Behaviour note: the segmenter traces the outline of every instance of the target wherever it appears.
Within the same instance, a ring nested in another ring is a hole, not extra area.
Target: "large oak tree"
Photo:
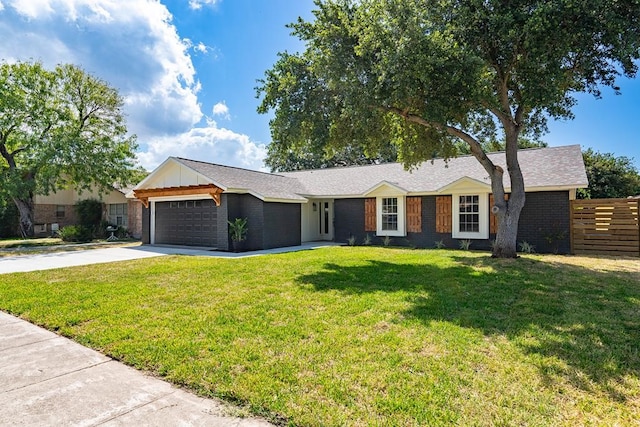
[[[307,44],[302,54],[283,53],[257,89],[262,101],[259,112],[276,111],[271,123],[273,143],[293,147],[308,141],[319,141],[331,150],[354,144],[362,146],[368,152],[379,152],[380,145],[391,141],[396,147],[400,160],[409,168],[435,156],[449,157],[456,154],[456,143],[464,142],[489,175],[497,209],[498,229],[493,255],[500,257],[515,257],[518,221],[525,202],[525,185],[518,160],[518,138],[523,137],[536,138],[545,132],[548,118],[571,118],[577,92],[589,92],[599,97],[602,86],[618,91],[615,80],[621,75],[636,76],[640,42],[640,2],[636,0],[568,0],[542,1],[468,0],[463,1],[389,0],[317,0],[314,21],[301,20],[291,25],[294,34]],[[504,202],[504,170],[489,159],[483,147],[497,140],[504,140],[507,171],[510,177],[511,197]]]
[[[117,91],[101,80],[72,65],[61,65],[52,70],[45,69],[39,62],[0,63],[0,167],[1,191],[14,202],[19,212],[21,232],[25,237],[33,235],[34,194],[45,194],[72,186],[78,189],[98,188],[105,191],[115,185],[127,184],[130,180],[136,146],[135,137],[127,135],[125,120],[121,109],[123,102]]]

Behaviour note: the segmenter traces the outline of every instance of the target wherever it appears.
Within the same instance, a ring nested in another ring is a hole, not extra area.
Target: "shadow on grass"
[[[526,354],[545,356],[539,367],[542,379],[552,386],[555,378],[562,377],[576,387],[589,392],[595,387],[617,401],[624,402],[630,397],[624,391],[624,376],[640,376],[640,281],[636,275],[616,272],[606,273],[575,266],[559,265],[530,259],[500,260],[484,257],[453,256],[449,266],[409,263],[405,261],[369,261],[368,265],[348,266],[330,263],[325,265],[323,271],[299,277],[299,284],[311,284],[316,291],[335,290],[350,294],[384,292],[404,292],[412,306],[402,315],[428,324],[433,321],[447,321],[463,327],[479,329],[487,336],[498,335],[505,336]]]

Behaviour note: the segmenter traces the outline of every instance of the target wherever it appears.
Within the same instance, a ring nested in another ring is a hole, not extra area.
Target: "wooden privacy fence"
[[[640,256],[640,228],[638,218],[639,199],[595,199],[591,200],[571,200],[571,252],[577,254],[597,254],[629,256]]]

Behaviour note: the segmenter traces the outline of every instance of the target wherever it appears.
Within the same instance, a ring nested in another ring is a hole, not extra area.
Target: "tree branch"
[[[428,121],[421,117],[410,113],[406,110],[395,107],[382,107],[383,110],[396,114],[403,117],[408,121],[428,128],[432,128],[444,131],[451,135],[456,137],[462,140],[468,144],[473,155],[482,165],[492,178],[499,173],[499,181],[502,182],[502,178],[504,171],[501,167],[496,165],[488,158],[481,145],[474,137],[460,129],[453,126]]]

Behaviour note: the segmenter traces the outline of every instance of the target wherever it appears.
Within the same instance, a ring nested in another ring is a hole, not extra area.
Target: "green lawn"
[[[54,330],[138,368],[152,372],[206,396],[215,396],[246,405],[250,411],[282,424],[323,426],[344,425],[529,425],[534,426],[635,425],[640,417],[640,261],[531,255],[517,260],[494,260],[484,253],[432,250],[410,250],[364,247],[335,247],[311,251],[240,259],[218,259],[202,257],[167,257],[120,263],[115,269],[88,267],[1,276],[0,308]]]

